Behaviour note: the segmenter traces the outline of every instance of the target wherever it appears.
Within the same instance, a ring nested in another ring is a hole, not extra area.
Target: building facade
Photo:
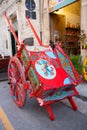
[[[65,21],[68,21],[70,19],[73,26],[74,26],[72,21],[74,21],[75,25],[76,20],[79,19],[79,22],[77,22],[80,26],[80,30],[84,30],[87,36],[87,23],[86,25],[87,17],[87,0],[10,0],[0,0],[0,54],[3,55],[8,55],[13,56],[16,52],[16,44],[17,44],[14,39],[11,32],[10,33],[9,27],[3,14],[4,14],[4,11],[6,11],[7,15],[11,21],[15,31],[17,35],[20,42],[22,42],[25,38],[29,38],[33,37],[34,39],[34,44],[38,44],[38,43],[33,33],[26,20],[26,14],[33,16],[34,18],[31,20],[34,27],[37,33],[41,39],[44,45],[48,45],[50,40],[54,40],[55,25],[57,26],[58,24],[53,25],[51,21],[52,15],[52,10],[53,12],[57,11],[59,12],[62,8],[75,2],[80,1],[81,5],[80,6],[79,16],[73,15],[73,17],[70,13],[70,12],[66,14],[70,14],[68,18],[68,16],[64,17],[64,13],[62,16],[63,19],[62,19],[59,24],[59,28],[63,34],[65,30],[60,28],[61,25],[63,29],[65,25],[66,28],[66,22],[62,21],[67,18],[68,20]],[[82,46],[81,49],[81,54],[83,58],[87,55],[87,49],[82,49]],[[60,2],[64,2],[65,5],[60,4]],[[53,19],[54,22],[55,20],[55,23],[58,23],[58,21]],[[34,3],[27,3],[31,1]],[[69,18],[73,18],[72,20]],[[68,2],[67,4],[66,1],[68,1]],[[70,3],[69,3],[70,1],[72,2]],[[61,36],[62,38],[62,33]],[[79,8],[75,8],[77,9]],[[28,11],[29,9],[29,13]],[[79,10],[75,10],[77,11]]]
[[[0,35],[1,33],[0,38],[0,54],[3,55],[9,55],[11,56],[15,54],[16,52],[16,45],[17,43],[15,41],[9,28],[9,26],[4,16],[4,12],[6,11],[6,13],[10,20],[18,37],[20,44],[25,38],[29,38],[33,37],[34,38],[34,42],[37,43],[35,36],[34,36],[32,31],[27,22],[26,17],[26,12],[28,12],[28,9],[31,8],[31,13],[34,12],[34,20],[33,18],[32,23],[37,31],[37,32],[40,37],[40,13],[39,0],[37,0],[33,1],[34,6],[32,7],[30,7],[30,3],[28,4],[28,0],[0,0],[1,1],[0,4]],[[28,6],[27,8],[26,5],[29,5]],[[33,14],[28,14],[31,15]],[[27,2],[27,4],[25,3]]]

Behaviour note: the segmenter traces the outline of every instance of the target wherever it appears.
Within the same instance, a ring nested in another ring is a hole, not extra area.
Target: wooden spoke
[[[8,79],[9,79],[11,84],[10,88],[12,97],[14,102],[15,102],[18,107],[22,107],[24,105],[26,97],[26,89],[25,91],[24,86],[26,82],[24,73],[23,68],[18,58],[15,57],[11,58],[11,59],[9,63],[8,70]]]

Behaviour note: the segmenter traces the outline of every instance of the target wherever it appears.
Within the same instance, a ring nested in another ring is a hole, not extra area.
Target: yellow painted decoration
[[[1,107],[0,108],[0,119],[2,122],[6,130],[14,130],[14,129],[11,124],[6,115]]]
[[[86,56],[83,62],[83,66],[82,70],[84,79],[87,81],[87,56]]]

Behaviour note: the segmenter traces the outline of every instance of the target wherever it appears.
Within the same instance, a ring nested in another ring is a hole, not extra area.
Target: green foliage
[[[82,61],[81,63],[82,59],[81,55],[73,55],[69,57],[71,58],[70,59],[72,63],[80,75],[81,73],[82,75]]]

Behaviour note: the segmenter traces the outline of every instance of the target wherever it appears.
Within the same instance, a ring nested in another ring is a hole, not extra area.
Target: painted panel
[[[28,71],[28,77],[34,90],[35,93],[39,88],[40,90],[40,84],[37,76],[33,67],[31,66],[29,70]]]
[[[72,90],[68,91],[60,91],[55,93],[51,96],[49,96],[45,98],[44,97],[44,101],[49,101],[60,100],[67,97],[68,96],[70,96],[74,94],[74,91]]]
[[[24,48],[21,54],[21,59],[23,63],[23,64],[26,68],[29,64],[29,58],[27,53],[25,49]]]

